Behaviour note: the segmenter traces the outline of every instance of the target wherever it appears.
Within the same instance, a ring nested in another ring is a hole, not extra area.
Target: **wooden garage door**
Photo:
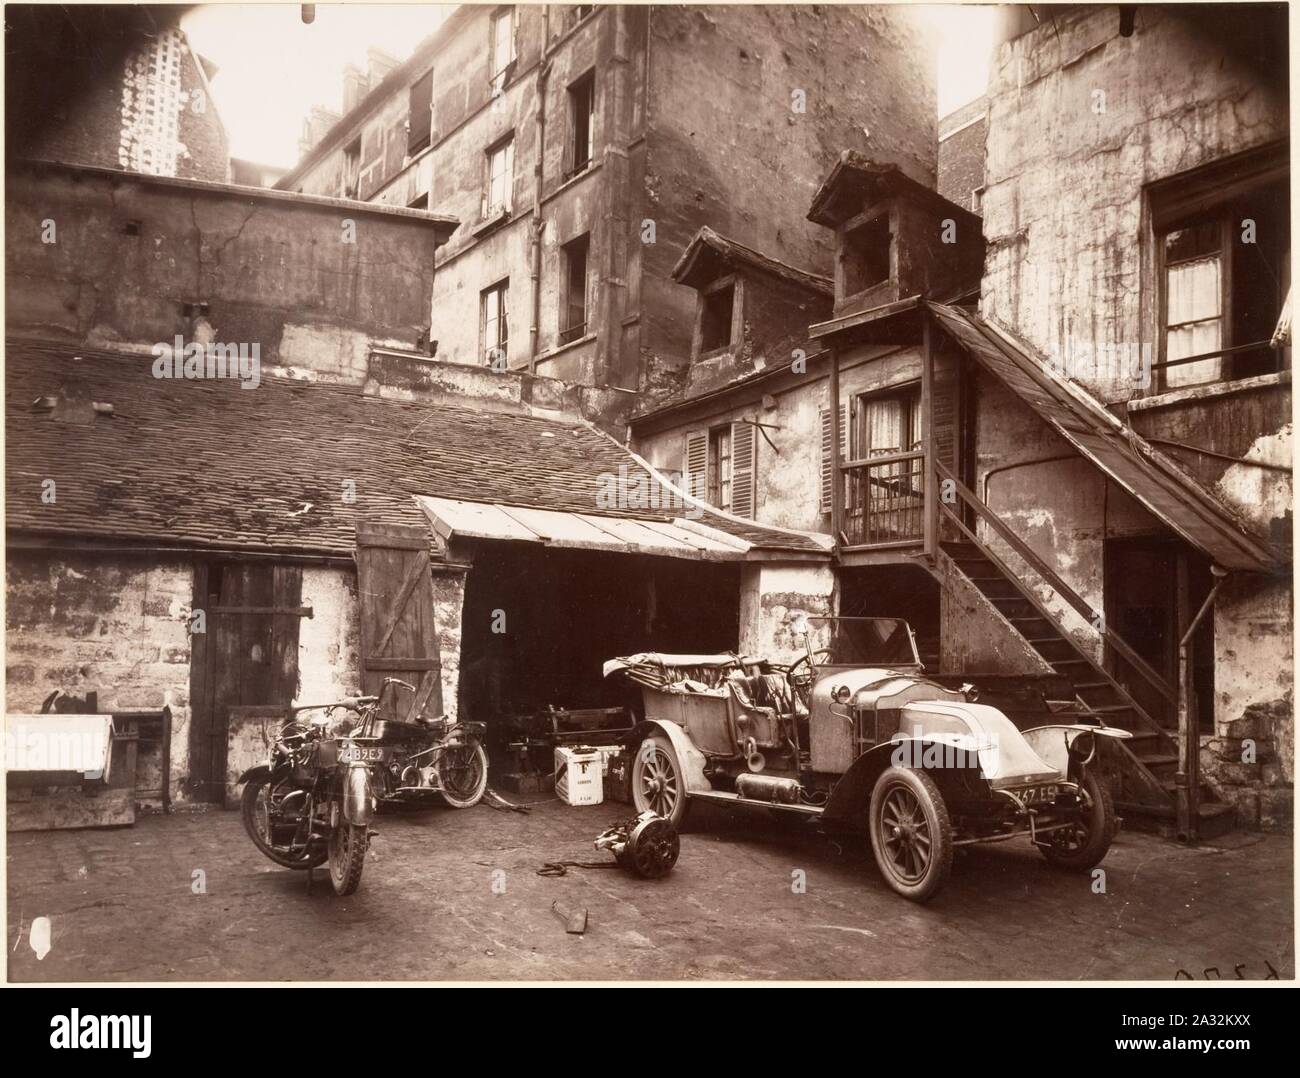
[[[400,687],[390,699],[388,711],[408,720],[419,716],[438,717],[443,709],[438,641],[434,614],[428,531],[421,528],[401,525],[357,524],[356,553],[361,630],[363,693],[379,695],[384,677],[396,677],[419,687],[415,697]]]

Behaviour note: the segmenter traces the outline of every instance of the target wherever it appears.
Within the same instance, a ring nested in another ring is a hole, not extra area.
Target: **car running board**
[[[692,799],[717,803],[735,804],[771,809],[777,809],[812,817],[823,815],[824,807],[801,804],[795,804],[742,797],[734,793],[723,791],[691,792],[688,796]]]

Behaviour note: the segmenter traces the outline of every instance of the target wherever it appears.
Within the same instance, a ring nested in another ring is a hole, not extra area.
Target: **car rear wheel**
[[[911,900],[921,902],[928,900],[941,888],[950,871],[953,857],[952,831],[947,807],[934,780],[923,771],[891,766],[878,779],[873,789],[869,810],[871,839],[876,862],[887,883],[898,893]]]
[[[1085,771],[1082,785],[1090,803],[1075,826],[1048,833],[1039,848],[1045,858],[1054,866],[1068,870],[1083,872],[1090,870],[1104,859],[1117,830],[1113,800],[1109,789],[1095,774]]]
[[[649,810],[667,819],[680,831],[689,808],[682,767],[670,740],[665,734],[657,733],[643,741],[634,761],[631,779],[633,803],[638,813]]]

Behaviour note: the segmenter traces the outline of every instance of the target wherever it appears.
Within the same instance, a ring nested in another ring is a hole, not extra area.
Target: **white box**
[[[601,804],[603,800],[603,763],[602,754],[596,750],[556,747],[554,755],[554,781],[556,794],[563,801],[572,806]]]

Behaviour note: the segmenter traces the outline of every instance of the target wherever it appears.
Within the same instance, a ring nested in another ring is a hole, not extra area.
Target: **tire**
[[[483,747],[476,739],[447,746],[439,753],[437,767],[442,799],[452,808],[461,809],[473,807],[480,801],[486,792],[488,781],[488,759]]]
[[[946,804],[934,780],[925,771],[891,766],[876,781],[870,800],[869,823],[873,851],[878,868],[888,884],[902,896],[916,902],[928,901],[941,888],[949,875],[953,858],[952,828]]]
[[[638,814],[648,810],[669,820],[680,831],[691,805],[685,788],[684,772],[670,740],[665,734],[655,733],[643,741],[634,760],[631,778],[632,800]]]
[[[266,839],[261,827],[261,818],[264,807],[261,802],[262,791],[274,780],[280,782],[271,772],[263,770],[248,780],[241,796],[241,817],[245,830],[260,852],[277,864],[290,869],[303,870],[317,867],[325,861],[328,855],[326,850],[315,849],[297,857],[290,857],[276,850]]]
[[[364,825],[353,825],[341,820],[329,838],[328,854],[330,877],[336,896],[352,895],[359,887],[368,843],[368,828]]]
[[[1086,872],[1104,860],[1117,831],[1116,818],[1112,796],[1108,787],[1092,772],[1085,771],[1082,785],[1092,803],[1085,823],[1074,828],[1049,833],[1046,837],[1047,844],[1037,847],[1052,866],[1071,871]]]

